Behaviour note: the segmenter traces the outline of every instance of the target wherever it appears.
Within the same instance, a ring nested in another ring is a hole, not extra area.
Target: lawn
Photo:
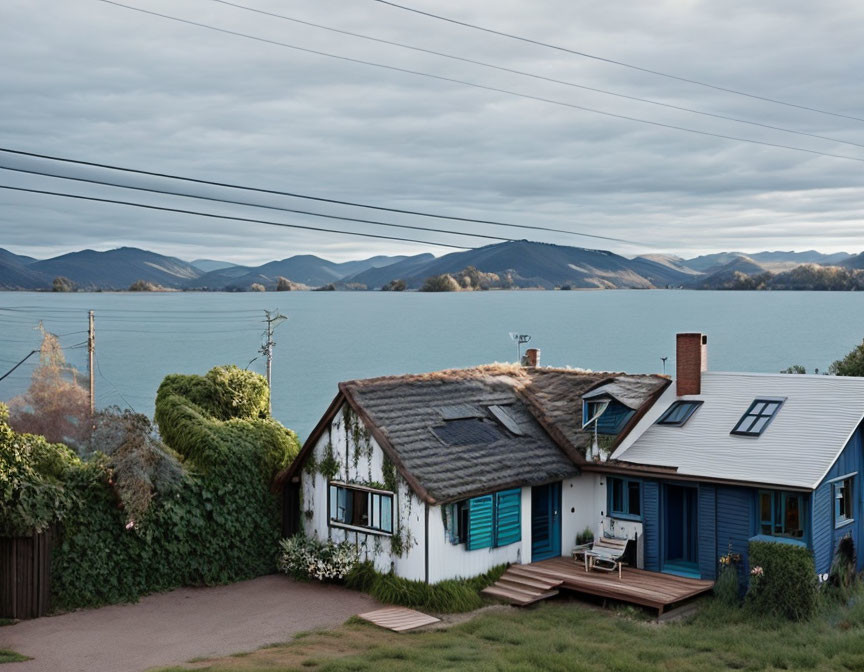
[[[24,661],[31,659],[27,657],[10,650],[0,648],[0,664],[7,663],[21,662]]]
[[[353,619],[338,629],[303,635],[292,641],[251,652],[197,664],[196,669],[211,672],[301,670],[340,672],[368,670],[378,672],[445,670],[512,671],[546,670],[691,671],[736,669],[757,670],[864,670],[864,599],[844,608],[832,608],[807,625],[756,619],[741,610],[724,608],[708,599],[698,614],[686,622],[659,624],[649,621],[638,610],[600,611],[575,602],[549,602],[530,610],[507,609],[482,612],[472,619],[446,629],[403,634],[392,633]]]

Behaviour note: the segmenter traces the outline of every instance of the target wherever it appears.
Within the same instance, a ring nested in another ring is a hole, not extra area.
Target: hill
[[[734,252],[726,252],[704,255],[682,261],[685,266],[696,271],[711,274],[741,257],[749,258],[766,270],[777,271],[787,270],[805,264],[815,264],[827,266],[836,265],[849,258],[849,254],[844,252],[827,254],[812,250],[800,252],[790,251],[765,251],[752,253]]]
[[[765,273],[766,269],[749,257],[743,256],[738,256],[717,267],[708,268],[705,275],[691,282],[690,287],[698,289],[726,289],[741,283],[741,278]]]
[[[39,273],[47,279],[47,287],[51,286],[51,279],[58,276],[67,277],[81,289],[126,289],[133,283],[140,280],[172,288],[182,287],[186,282],[201,275],[201,271],[189,263],[179,259],[136,248],[124,247],[103,252],[85,250],[31,263],[25,268]]]
[[[461,252],[450,253],[439,258],[424,259],[417,257],[372,272],[368,271],[349,277],[346,281],[364,284],[371,288],[378,288],[392,280],[403,280],[409,289],[416,289],[430,276],[458,273],[470,266],[482,272],[508,276],[515,287],[536,287],[548,289],[564,286],[576,288],[648,288],[681,284],[691,276],[645,258],[631,260],[610,252],[521,240],[501,243]]]
[[[22,289],[26,290],[50,287],[51,278],[38,271],[33,270],[30,265],[17,261],[18,256],[4,250],[0,250],[4,254],[0,254],[0,289]]]
[[[216,270],[220,270],[237,266],[238,265],[231,262],[207,259],[196,259],[189,263],[204,273]]]

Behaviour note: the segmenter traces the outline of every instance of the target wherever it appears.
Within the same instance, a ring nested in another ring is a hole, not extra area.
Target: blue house
[[[640,547],[644,569],[706,579],[716,579],[719,558],[728,552],[740,554],[742,579],[749,573],[748,542],[757,538],[805,546],[813,551],[817,573],[826,575],[839,540],[849,534],[859,550],[864,522],[862,419],[864,415],[864,378],[826,376],[713,372],[707,370],[707,337],[701,334],[678,334],[677,377],[614,448],[609,460],[583,469],[599,472],[606,481],[605,526],[618,524],[641,534]],[[858,571],[864,569],[864,553],[858,551]]]

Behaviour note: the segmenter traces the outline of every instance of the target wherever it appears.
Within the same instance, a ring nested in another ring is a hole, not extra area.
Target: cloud
[[[0,41],[0,108],[4,146],[158,171],[389,206],[591,232],[644,243],[630,246],[565,235],[527,231],[519,236],[638,254],[653,249],[686,255],[728,249],[861,249],[864,191],[861,163],[673,131],[516,97],[307,54],[128,11],[97,1],[5,0]],[[566,0],[474,2],[412,0],[413,6],[638,65],[765,96],[860,116],[864,93],[857,84],[864,61],[859,33],[864,7],[851,0],[824,7],[801,1],[707,3],[695,1],[575,3]],[[403,12],[374,2],[236,0],[256,8],[590,86],[864,144],[864,124],[730,94],[513,41]],[[41,257],[77,249],[136,245],[187,258],[210,257],[252,263],[307,252],[339,260],[381,253],[442,252],[442,248],[298,231],[0,191],[2,246]],[[669,124],[864,159],[864,149],[665,109],[360,40],[206,1],[129,0],[129,4],[270,39]],[[395,230],[85,185],[0,171],[1,183],[348,230],[398,234]],[[504,236],[514,233],[495,227],[376,213],[283,198],[243,195],[260,203]],[[490,241],[404,231],[405,237],[477,245]],[[67,169],[67,174],[94,175],[93,171]],[[2,165],[25,164],[2,156]],[[128,176],[128,184],[153,184]]]

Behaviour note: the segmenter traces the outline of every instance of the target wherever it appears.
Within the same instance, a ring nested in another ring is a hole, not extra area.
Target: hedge
[[[185,471],[177,484],[155,494],[144,516],[130,522],[110,484],[111,472],[107,458],[97,455],[72,472],[65,486],[77,494],[64,520],[61,540],[55,550],[53,564],[53,588],[56,606],[66,608],[134,600],[146,593],[187,585],[218,584],[250,578],[275,571],[279,524],[279,502],[269,488],[273,475],[296,455],[299,445],[295,434],[270,418],[267,411],[268,389],[262,376],[230,366],[213,368],[206,376],[172,375],[165,378],[157,393],[155,418],[162,438],[180,458]]]
[[[746,599],[749,607],[759,614],[766,616],[782,617],[797,621],[808,620],[817,610],[819,596],[814,561],[811,551],[803,546],[777,542],[751,541],[749,545],[750,583]]]

